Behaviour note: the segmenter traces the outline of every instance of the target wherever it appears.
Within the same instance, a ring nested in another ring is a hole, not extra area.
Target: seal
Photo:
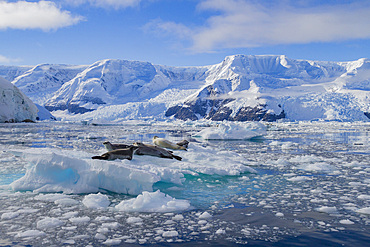
[[[180,146],[167,140],[163,138],[159,138],[158,136],[154,136],[153,139],[153,143],[158,146],[160,147],[167,148],[175,150],[186,150],[186,148],[182,146]]]
[[[100,156],[93,156],[92,159],[109,160],[121,159],[125,159],[132,160],[134,150],[138,147],[132,146],[131,147],[124,149],[119,149],[111,151],[108,152],[103,154]]]
[[[103,143],[103,144],[109,152],[110,151],[111,151],[119,149],[126,149],[131,147],[133,145],[119,144],[112,144],[108,141],[104,142]]]
[[[176,144],[183,147],[188,148],[189,141],[185,139],[177,143]]]
[[[140,142],[135,142],[133,145],[139,148],[136,151],[135,149],[135,154],[140,155],[148,155],[163,158],[167,158],[172,159],[174,158],[178,160],[182,160],[183,159],[179,156],[175,155],[170,151],[160,147],[154,145],[144,144]]]

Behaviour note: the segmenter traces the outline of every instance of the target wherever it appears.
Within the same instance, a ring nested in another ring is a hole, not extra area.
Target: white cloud
[[[32,2],[20,1],[14,2],[0,1],[0,30],[9,28],[16,29],[41,29],[45,31],[54,30],[64,27],[68,26],[73,25],[84,19],[80,16],[72,16],[70,12],[66,11],[62,11],[54,2],[46,1]]]
[[[6,57],[0,54],[0,63],[6,64],[18,62],[21,60],[19,59],[14,59]]]
[[[191,38],[193,35],[193,31],[189,28],[181,23],[177,23],[169,21],[164,21],[160,19],[156,19],[151,21],[144,26],[144,30],[148,32],[153,32],[158,35],[161,36],[171,36],[183,40]]]
[[[359,1],[358,3],[346,4],[338,4],[334,3],[325,5],[315,5],[311,4],[299,5],[290,4],[289,0],[281,1],[273,0],[264,2],[262,1],[240,0],[202,0],[197,7],[199,13],[211,14],[203,25],[199,26],[188,33],[192,42],[191,50],[195,52],[207,52],[227,48],[237,48],[254,47],[266,45],[289,44],[299,44],[315,42],[325,42],[340,41],[354,39],[365,39],[370,38],[370,5],[368,1]],[[163,29],[164,23],[157,25],[157,29]],[[176,23],[167,23],[176,26]]]
[[[133,7],[137,6],[142,1],[140,0],[65,0],[65,2],[66,2],[73,5],[79,5],[83,4],[88,3],[94,6],[106,8],[108,8],[112,7],[116,9],[122,8]]]

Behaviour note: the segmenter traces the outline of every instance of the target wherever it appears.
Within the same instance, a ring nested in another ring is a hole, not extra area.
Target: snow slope
[[[20,122],[28,119],[29,120],[35,121],[37,117],[38,110],[35,104],[26,96],[15,86],[8,81],[0,77],[0,122]]]
[[[149,118],[162,119],[175,118],[185,120],[209,119],[214,120],[249,121],[273,121],[283,118],[291,120],[314,120],[318,119],[351,121],[355,120],[366,121],[370,118],[370,59],[365,59],[349,62],[327,62],[290,59],[283,55],[235,55],[226,57],[220,64],[197,67],[175,67],[156,65],[146,62],[106,59],[87,66],[47,65],[39,65],[24,72],[25,67],[21,67],[17,70],[13,65],[7,73],[4,66],[0,67],[0,74],[13,75],[13,83],[18,86],[35,102],[44,106],[60,119],[86,120],[98,119],[112,121]]]
[[[28,70],[21,74],[15,77],[11,82],[16,86],[23,92],[35,103],[42,105],[44,105],[47,100],[52,97],[57,90],[65,83],[72,79],[87,66],[82,65],[80,66],[64,65],[40,64],[28,69]]]

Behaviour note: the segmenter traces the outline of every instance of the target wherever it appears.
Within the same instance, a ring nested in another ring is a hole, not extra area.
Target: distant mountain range
[[[34,102],[43,106],[57,116],[63,111],[63,116],[79,117],[84,120],[98,119],[112,121],[127,119],[144,119],[149,118],[162,119],[173,118],[185,120],[209,119],[214,120],[249,121],[273,121],[284,118],[290,120],[335,120],[352,121],[356,120],[369,121],[370,117],[370,60],[365,58],[349,62],[327,62],[289,59],[285,56],[265,55],[258,56],[248,55],[235,55],[226,57],[220,64],[196,67],[175,67],[156,65],[146,62],[119,60],[102,60],[88,66],[82,65],[59,65],[45,64],[34,66],[0,66],[0,76],[10,81]]]

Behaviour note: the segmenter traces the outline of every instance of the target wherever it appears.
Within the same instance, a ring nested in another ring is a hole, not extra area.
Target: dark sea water
[[[130,124],[97,126],[74,123],[0,124],[0,131],[0,230],[0,246],[104,246],[108,245],[129,246],[368,246],[370,239],[370,123],[310,122],[269,124],[265,136],[248,140],[208,141],[192,138],[193,143],[213,148],[220,151],[232,151],[241,155],[247,165],[255,169],[256,173],[247,172],[236,176],[208,174],[185,174],[186,180],[180,188],[170,183],[158,182],[153,185],[154,190],[159,190],[177,199],[189,200],[193,209],[184,212],[164,213],[122,213],[111,209],[95,210],[85,208],[81,205],[59,205],[55,202],[35,200],[40,193],[29,191],[13,191],[7,186],[24,175],[28,164],[20,158],[12,155],[8,150],[36,148],[48,148],[92,152],[102,149],[102,142],[107,141],[129,143],[135,141],[149,142],[154,135],[174,140],[189,138],[203,128],[198,125],[156,124]],[[31,230],[39,230],[35,223],[47,217],[58,218],[66,222],[63,226],[43,230],[44,234],[25,237],[18,234]],[[135,196],[106,192],[113,205]],[[65,217],[72,214],[79,217],[89,217],[87,221],[79,224],[68,221]],[[129,217],[141,217],[141,224],[126,224]],[[67,196],[77,201],[82,201],[85,195],[75,194]],[[103,229],[104,223],[117,222],[119,227],[108,226]],[[178,233],[171,237],[163,237],[163,233],[172,231]],[[211,217],[203,219],[200,215],[207,211]],[[11,212],[21,212],[12,217]],[[99,233],[107,237],[101,240]]]

